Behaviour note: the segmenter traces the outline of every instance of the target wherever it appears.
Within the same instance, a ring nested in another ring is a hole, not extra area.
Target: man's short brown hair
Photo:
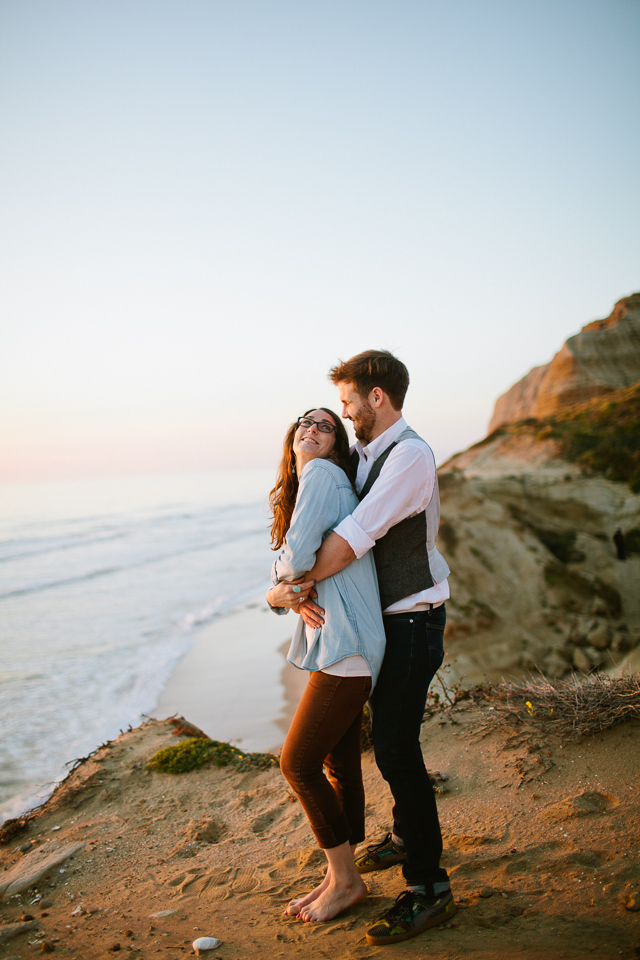
[[[353,384],[357,392],[362,398],[366,398],[375,387],[382,389],[388,396],[392,406],[397,411],[401,410],[409,384],[409,374],[405,365],[388,351],[367,350],[344,362],[340,361],[338,365],[329,370],[329,379],[336,385],[342,382],[349,382]]]

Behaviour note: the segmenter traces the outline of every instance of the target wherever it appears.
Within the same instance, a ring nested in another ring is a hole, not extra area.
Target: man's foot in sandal
[[[392,833],[388,833],[379,843],[367,847],[367,852],[357,857],[355,861],[357,870],[361,874],[385,869],[406,862],[406,853],[403,847],[393,842]]]

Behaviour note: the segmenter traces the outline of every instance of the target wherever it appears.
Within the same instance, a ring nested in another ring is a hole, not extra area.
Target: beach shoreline
[[[295,615],[277,616],[262,599],[252,601],[215,619],[195,632],[192,645],[175,666],[150,715],[161,719],[174,715],[183,715],[214,739],[232,742],[249,751],[279,751],[307,679],[307,673],[289,665],[285,658],[296,621]]]

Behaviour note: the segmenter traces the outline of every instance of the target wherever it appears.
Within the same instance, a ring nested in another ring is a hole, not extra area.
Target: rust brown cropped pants
[[[348,841],[354,845],[365,840],[364,821],[364,789],[362,779],[360,737],[363,709],[371,690],[370,676],[340,677],[312,671],[294,717],[280,757],[281,770],[303,807],[320,848],[332,848]]]

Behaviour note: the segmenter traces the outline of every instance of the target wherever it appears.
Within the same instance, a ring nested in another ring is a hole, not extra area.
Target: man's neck
[[[377,418],[372,435],[368,442],[369,443],[374,441],[402,418],[402,411],[393,411],[384,415],[384,417]]]

